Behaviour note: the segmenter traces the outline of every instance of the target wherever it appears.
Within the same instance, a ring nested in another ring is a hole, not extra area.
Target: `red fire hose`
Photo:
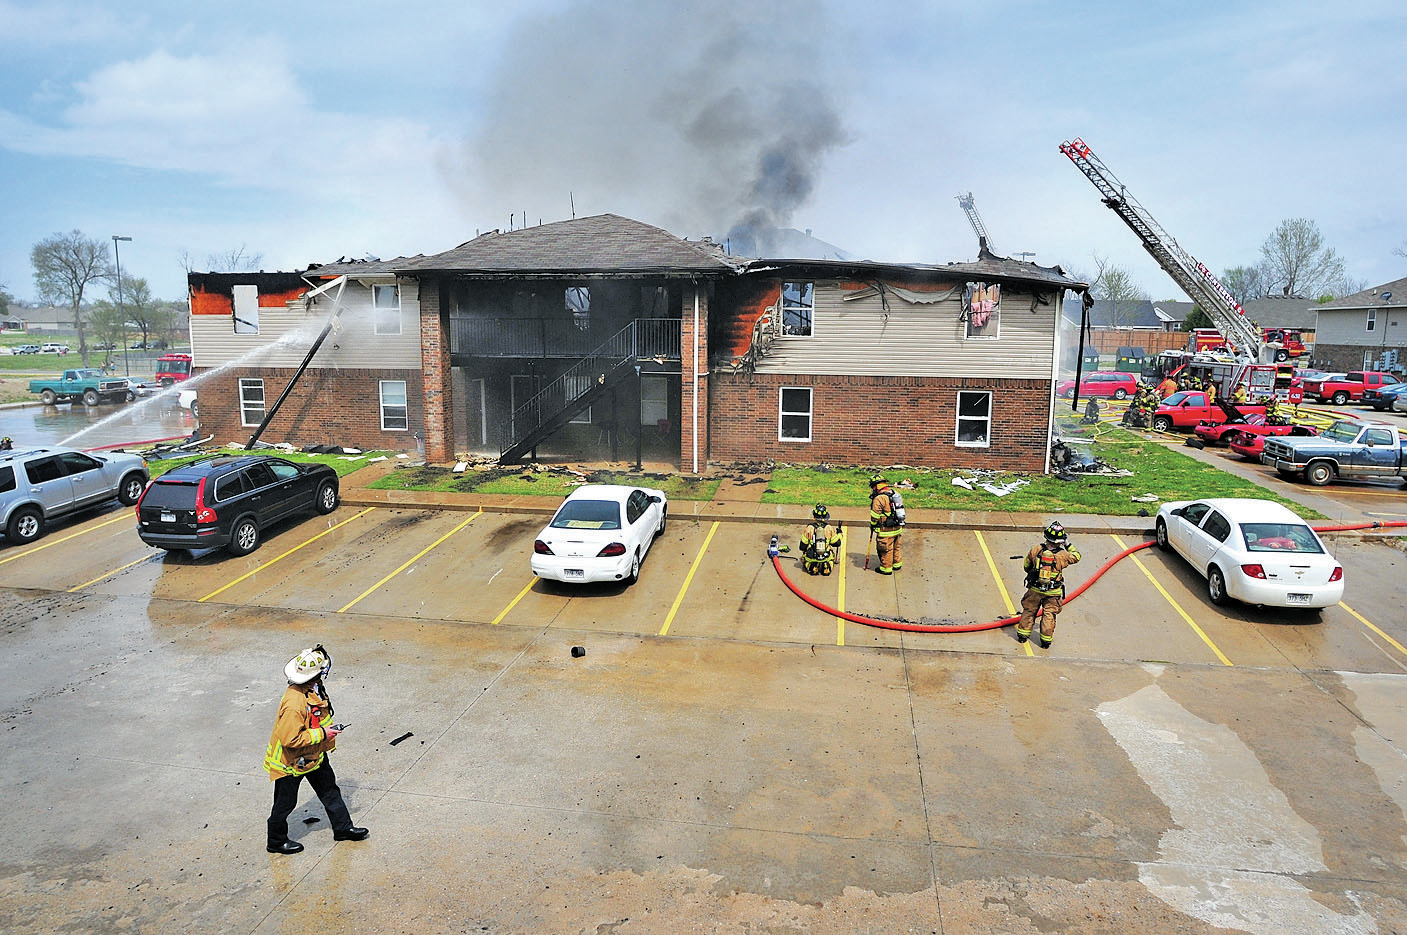
[[[911,632],[950,633],[973,632],[1000,628],[1018,622],[1019,616],[1004,617],[991,622],[967,624],[925,624],[899,619],[880,619],[840,610],[832,607],[803,592],[783,571],[779,555],[772,555],[771,559],[778,576],[793,593],[816,609],[851,622],[883,629]],[[1091,578],[1080,585],[1063,600],[1067,603],[1077,598],[1105,573],[1125,557],[1154,545],[1155,541],[1146,541],[1126,548],[1104,563]],[[1407,527],[1407,521],[1375,522],[1316,527],[1312,527],[1317,533],[1400,527]]]

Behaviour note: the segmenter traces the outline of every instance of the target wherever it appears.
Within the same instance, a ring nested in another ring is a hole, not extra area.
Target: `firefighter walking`
[[[902,568],[901,535],[905,519],[902,499],[882,475],[876,474],[869,480],[871,499],[869,521],[872,537],[874,538],[879,560],[878,573],[889,575]]]
[[[817,504],[812,511],[812,522],[804,528],[800,541],[800,547],[804,571],[811,575],[830,575],[834,567],[835,557],[842,543],[839,527],[830,523],[828,509],[824,504]]]
[[[1070,544],[1068,536],[1059,522],[1053,522],[1045,528],[1043,542],[1033,547],[1025,556],[1023,567],[1026,573],[1027,590],[1021,601],[1022,612],[1016,628],[1018,642],[1025,643],[1031,635],[1035,616],[1041,616],[1039,641],[1042,648],[1049,648],[1053,640],[1057,617],[1062,608],[1065,591],[1063,573],[1066,568],[1080,561],[1080,553]]]

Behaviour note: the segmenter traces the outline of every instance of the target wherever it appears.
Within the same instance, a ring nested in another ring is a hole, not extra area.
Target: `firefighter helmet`
[[[317,678],[326,678],[331,668],[331,660],[326,651],[320,646],[305,649],[290,660],[285,667],[285,674],[290,684],[302,685]]]
[[[1064,530],[1063,526],[1060,522],[1054,521],[1044,528],[1044,537],[1046,542],[1053,545],[1058,545],[1068,543],[1068,536]]]
[[[829,517],[829,513],[827,507],[823,504],[817,503],[813,509],[812,514],[813,519],[818,520],[827,520]]]
[[[873,489],[888,482],[882,474],[876,473],[869,478],[869,486]]]

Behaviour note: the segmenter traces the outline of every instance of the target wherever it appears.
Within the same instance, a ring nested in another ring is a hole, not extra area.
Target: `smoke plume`
[[[630,0],[578,0],[549,15],[536,15],[519,22],[491,87],[487,105],[471,135],[460,189],[482,226],[484,209],[497,213],[492,227],[515,225],[569,217],[573,198],[577,216],[609,212],[634,217],[686,236],[729,236],[734,253],[765,253],[771,231],[787,226],[812,192],[825,157],[847,139],[837,103],[841,56],[819,3],[787,0],[762,4],[730,0],[678,4]]]

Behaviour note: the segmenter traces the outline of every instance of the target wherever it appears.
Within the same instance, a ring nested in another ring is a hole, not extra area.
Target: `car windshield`
[[[1338,421],[1321,433],[1321,437],[1331,440],[1348,442],[1356,439],[1360,430],[1360,426],[1354,423],[1345,421]]]
[[[191,510],[195,508],[197,484],[193,483],[169,482],[158,481],[150,486],[142,500],[142,506],[167,509]]]
[[[1283,552],[1320,553],[1324,551],[1310,528],[1304,524],[1282,523],[1242,523],[1241,528],[1247,551],[1254,552]]]
[[[1189,395],[1188,391],[1182,391],[1171,394],[1162,401],[1162,405],[1167,406],[1176,406],[1181,404],[1184,400],[1188,399]]]
[[[611,501],[589,500],[570,500],[563,504],[551,522],[551,528],[616,530],[621,528],[619,503]]]

